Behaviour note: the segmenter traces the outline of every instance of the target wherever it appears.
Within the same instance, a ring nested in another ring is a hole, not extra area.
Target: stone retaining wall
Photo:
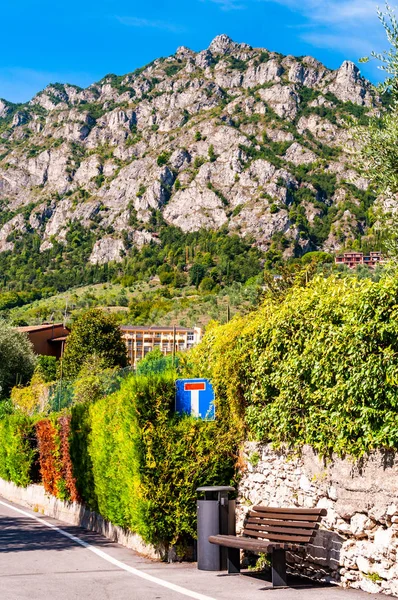
[[[398,566],[397,559],[398,537],[398,453],[376,451],[363,459],[356,461],[334,457],[327,462],[319,458],[309,447],[305,447],[299,457],[275,451],[270,446],[249,442],[245,444],[244,457],[247,467],[240,481],[237,512],[238,531],[242,528],[246,512],[252,505],[259,504],[281,507],[321,507],[327,509],[327,514],[313,544],[303,556],[288,555],[291,571],[307,575],[313,578],[328,581],[374,593],[379,592],[398,596]]]
[[[44,488],[40,485],[30,485],[26,488],[19,487],[0,478],[0,495],[5,499],[47,516],[54,518],[71,525],[80,526],[92,531],[100,533],[107,538],[152,559],[167,559],[166,552],[144,543],[139,535],[126,530],[107,521],[98,514],[77,503],[65,502],[45,493]]]

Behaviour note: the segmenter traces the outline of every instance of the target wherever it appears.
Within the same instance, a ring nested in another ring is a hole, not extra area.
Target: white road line
[[[131,574],[188,597],[198,600],[215,600],[215,599],[187,589],[148,574],[132,567],[116,559],[99,549],[93,546],[81,539],[65,531],[42,518],[32,515],[25,511],[17,508],[5,502],[0,501],[0,505],[2,505],[42,524],[75,542],[103,559],[119,568],[128,572]]]

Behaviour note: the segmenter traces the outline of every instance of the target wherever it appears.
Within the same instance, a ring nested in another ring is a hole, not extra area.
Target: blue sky
[[[311,54],[332,68],[337,68],[345,58],[356,62],[361,56],[386,47],[384,31],[377,19],[376,10],[379,2],[372,0],[149,0],[143,2],[120,0],[17,0],[3,0],[1,12],[0,61],[0,96],[14,102],[25,102],[51,82],[68,82],[86,86],[109,73],[124,74],[157,58],[174,53],[178,46],[185,45],[196,51],[206,48],[217,34],[226,33],[235,40],[287,54],[303,55]],[[362,66],[363,74],[375,81],[382,76],[373,62]]]

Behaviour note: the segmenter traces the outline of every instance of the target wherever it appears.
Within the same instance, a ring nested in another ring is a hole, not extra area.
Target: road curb
[[[145,543],[139,535],[124,529],[111,523],[95,512],[90,510],[83,505],[75,502],[66,502],[47,494],[41,485],[33,484],[23,488],[0,478],[0,496],[9,501],[30,509],[35,512],[51,517],[68,524],[81,527],[101,534],[108,539],[153,560],[164,560],[166,556],[166,550]]]

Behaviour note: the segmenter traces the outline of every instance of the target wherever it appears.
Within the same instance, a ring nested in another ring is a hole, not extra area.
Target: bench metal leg
[[[279,549],[275,549],[272,553],[272,583],[273,587],[287,587],[286,564],[286,554],[285,550]]]
[[[240,550],[237,548],[227,548],[227,564],[228,574],[239,574],[240,572]]]

